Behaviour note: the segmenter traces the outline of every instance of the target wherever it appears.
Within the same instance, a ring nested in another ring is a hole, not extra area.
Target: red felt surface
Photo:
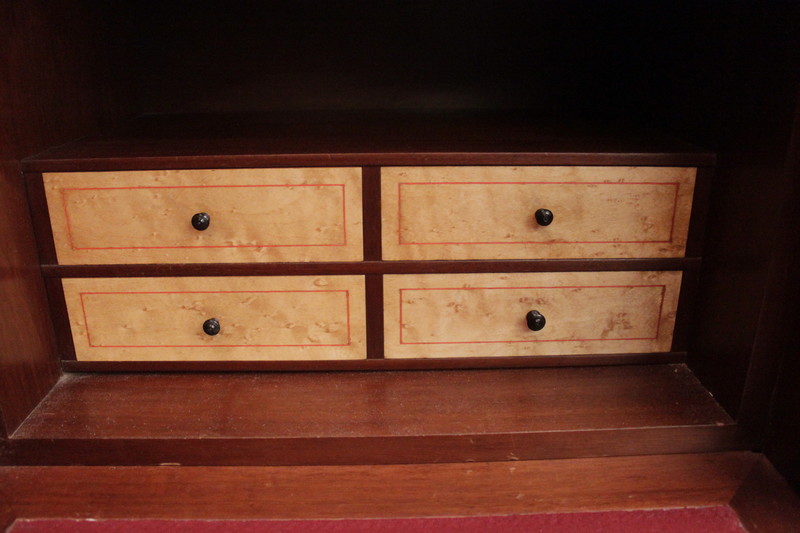
[[[522,533],[552,532],[569,533],[745,533],[736,515],[729,507],[714,507],[644,511],[623,511],[566,513],[480,517],[386,519],[334,520],[246,520],[100,520],[96,521],[78,520],[19,520],[10,528],[9,533],[202,533],[240,532],[245,533],[354,533],[423,532],[450,533],[483,533],[487,532]]]

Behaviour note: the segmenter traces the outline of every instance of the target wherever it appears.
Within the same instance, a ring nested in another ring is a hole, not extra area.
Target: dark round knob
[[[207,334],[211,336],[217,335],[220,332],[221,328],[219,321],[215,318],[207,319],[203,324],[203,331]]]
[[[543,208],[537,210],[534,215],[537,222],[540,226],[546,226],[550,225],[553,221],[554,217],[552,211]]]
[[[210,215],[203,212],[194,214],[191,220],[192,225],[196,230],[201,231],[205,230],[209,227],[210,223]]]
[[[532,310],[527,313],[526,318],[528,328],[533,331],[537,331],[541,330],[545,327],[546,323],[546,319],[540,312],[536,310]]]

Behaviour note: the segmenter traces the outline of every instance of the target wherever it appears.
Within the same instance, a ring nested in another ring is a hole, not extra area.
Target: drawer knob
[[[221,328],[219,321],[215,318],[210,318],[203,323],[203,331],[208,335],[212,336],[216,335],[220,332]]]
[[[533,331],[540,331],[545,327],[546,323],[546,319],[540,312],[536,310],[532,310],[527,313],[526,318],[528,328]]]
[[[554,217],[553,213],[548,209],[541,208],[536,211],[534,216],[537,222],[540,226],[546,226],[550,225],[553,221]]]
[[[203,231],[207,229],[210,224],[210,215],[204,212],[194,214],[191,220],[191,223],[194,228],[199,231]]]

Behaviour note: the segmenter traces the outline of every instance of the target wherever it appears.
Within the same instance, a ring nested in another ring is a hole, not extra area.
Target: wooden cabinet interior
[[[291,114],[255,113],[233,134],[217,135],[228,116],[154,118],[140,117],[125,132],[65,145],[24,161],[33,214],[44,268],[53,277],[49,293],[53,316],[68,318],[56,323],[60,351],[70,370],[165,369],[164,362],[186,361],[185,370],[364,369],[447,368],[442,358],[453,360],[451,368],[572,365],[580,359],[595,364],[686,361],[685,339],[696,291],[691,275],[681,284],[682,273],[699,267],[704,200],[693,201],[694,192],[708,188],[714,154],[657,134],[628,130],[623,136],[594,129],[590,140],[579,137],[587,130],[541,123],[524,112],[325,112],[325,124],[298,113],[290,123],[303,134],[280,139],[282,153],[261,153],[262,134],[279,127]],[[365,299],[353,292],[346,330],[367,333],[365,359],[362,335],[346,335],[351,352],[311,350],[314,345],[332,346],[316,334],[301,343],[303,355],[259,342],[264,325],[278,337],[303,335],[307,325],[325,329],[324,312],[312,322],[291,320],[278,308],[264,308],[211,339],[198,328],[178,319],[174,333],[133,317],[145,312],[153,316],[232,313],[220,292],[208,292],[200,278],[179,284],[195,301],[157,303],[152,288],[132,299],[143,268],[169,276],[189,276],[199,266],[201,275],[290,276],[311,268],[330,281],[339,276],[372,274]],[[516,285],[517,293],[492,291],[493,296],[542,302],[552,322],[545,332],[532,336],[515,301],[484,303],[489,293],[477,290],[455,307],[432,311],[426,318],[441,339],[410,339],[422,324],[398,306],[394,296],[426,285],[415,274],[436,271],[453,275],[444,285],[485,288]],[[506,331],[466,341],[441,332],[466,329]],[[544,201],[559,214],[546,227],[537,222],[533,212]],[[400,123],[389,138],[362,139],[359,133]],[[442,135],[434,153],[423,133],[433,127]],[[201,212],[210,218],[201,232],[188,222]],[[110,276],[133,279],[116,283],[95,278],[99,266]],[[363,306],[371,324],[349,314]],[[603,152],[587,152],[589,142],[603,144]],[[105,294],[118,284],[128,296]],[[502,144],[511,130],[518,146]],[[193,144],[197,129],[204,132],[205,142]],[[98,313],[98,298],[107,303],[105,316]],[[389,166],[414,160],[426,166]],[[236,349],[212,351],[210,342]],[[604,287],[609,306],[598,305]],[[224,342],[237,329],[254,333],[236,336]],[[450,323],[453,308],[463,323]],[[205,346],[189,340],[200,334]],[[94,343],[90,330],[104,339]]]
[[[489,267],[482,258],[442,258],[427,265],[382,261],[380,167],[542,165],[698,166],[694,203],[709,208],[697,212],[688,231],[685,257],[627,259],[609,270],[683,270],[682,299],[694,295],[695,313],[676,316],[675,353],[650,359],[655,365],[610,367],[593,391],[623,410],[619,420],[598,420],[591,433],[576,419],[546,435],[538,425],[508,427],[504,436],[484,434],[482,457],[516,434],[537,434],[520,452],[532,458],[579,434],[589,440],[564,455],[706,451],[734,446],[770,447],[770,413],[787,410],[770,404],[779,369],[797,339],[791,335],[797,284],[788,275],[796,266],[797,222],[785,214],[796,198],[797,145],[791,143],[798,89],[797,7],[789,5],[604,6],[575,3],[524,2],[495,7],[453,1],[413,4],[299,2],[255,8],[242,5],[123,2],[105,6],[66,1],[46,5],[13,1],[0,13],[5,31],[0,86],[14,112],[3,114],[2,165],[0,230],[4,244],[1,316],[14,317],[14,325],[0,332],[0,399],[4,463],[157,463],[175,451],[176,461],[225,462],[203,437],[241,414],[231,396],[227,412],[197,408],[201,425],[183,445],[175,447],[158,404],[188,400],[196,387],[221,395],[228,375],[179,373],[173,378],[186,381],[173,398],[155,398],[147,409],[150,432],[136,437],[138,452],[130,452],[130,435],[104,441],[97,412],[82,410],[80,398],[90,390],[133,411],[148,379],[124,365],[116,375],[75,375],[77,360],[62,363],[66,317],[55,314],[62,278],[216,276],[220,265],[188,264],[179,271],[169,264],[71,266],[57,263],[49,239],[44,184],[20,179],[21,159],[89,134],[85,141],[26,162],[28,173],[238,168],[359,167],[363,175],[364,261],[336,257],[323,263],[293,263],[292,275],[363,275],[367,302],[385,306],[380,279],[386,275],[548,271],[604,271],[593,261],[503,258]],[[473,378],[495,379],[510,395],[496,405],[524,421],[519,394],[546,374],[548,386],[578,391],[574,368],[525,369],[526,379],[508,379],[516,370],[474,370]],[[409,458],[428,461],[435,457],[468,458],[470,449],[454,433],[433,439],[435,427],[418,428]],[[682,434],[686,421],[665,418],[667,405],[638,420],[650,394],[690,407],[709,391],[719,402]],[[460,375],[430,370],[393,385],[404,389],[450,391],[449,401],[457,403]],[[225,275],[281,275],[282,264],[226,266]],[[261,443],[268,451],[250,451],[237,460],[255,463],[277,461],[285,443]],[[655,427],[639,448],[621,446],[629,423]],[[332,461],[302,436],[296,462]],[[705,147],[709,152],[635,133],[641,128],[663,132]],[[84,433],[58,433],[56,423],[81,413]],[[381,333],[366,339],[367,353],[384,354]],[[355,368],[392,369],[386,359],[369,358]],[[383,331],[382,317],[367,313],[367,330]],[[301,383],[325,382],[321,375],[286,374]],[[255,401],[260,393],[239,383],[237,393]],[[713,184],[708,173],[710,151],[718,154]],[[400,441],[380,440],[374,446],[396,451]],[[548,398],[542,408],[557,413],[560,399]],[[637,356],[604,361],[619,364],[645,361]],[[592,364],[580,354],[568,364]],[[336,373],[332,383],[356,378]],[[446,110],[448,120],[428,120]],[[685,377],[668,380],[667,369]],[[177,370],[167,361],[157,369]],[[489,359],[471,365],[493,366]]]

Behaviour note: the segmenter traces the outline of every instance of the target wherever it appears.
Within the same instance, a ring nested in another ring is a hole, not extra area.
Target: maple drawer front
[[[62,264],[267,262],[290,261],[357,261],[363,259],[361,209],[361,173],[357,168],[302,168],[298,169],[244,169],[53,173],[43,174],[44,183],[58,261]]]
[[[385,352],[387,358],[471,357],[670,352],[682,272],[665,272],[615,272],[492,274],[391,275],[384,278],[385,326]]]
[[[64,279],[63,284],[76,356],[79,361],[196,361],[365,359],[365,297],[363,276],[332,276],[282,277],[219,277]]]
[[[659,167],[390,167],[382,169],[383,257],[388,260],[584,258],[679,257],[684,255],[692,203],[696,169]]]

